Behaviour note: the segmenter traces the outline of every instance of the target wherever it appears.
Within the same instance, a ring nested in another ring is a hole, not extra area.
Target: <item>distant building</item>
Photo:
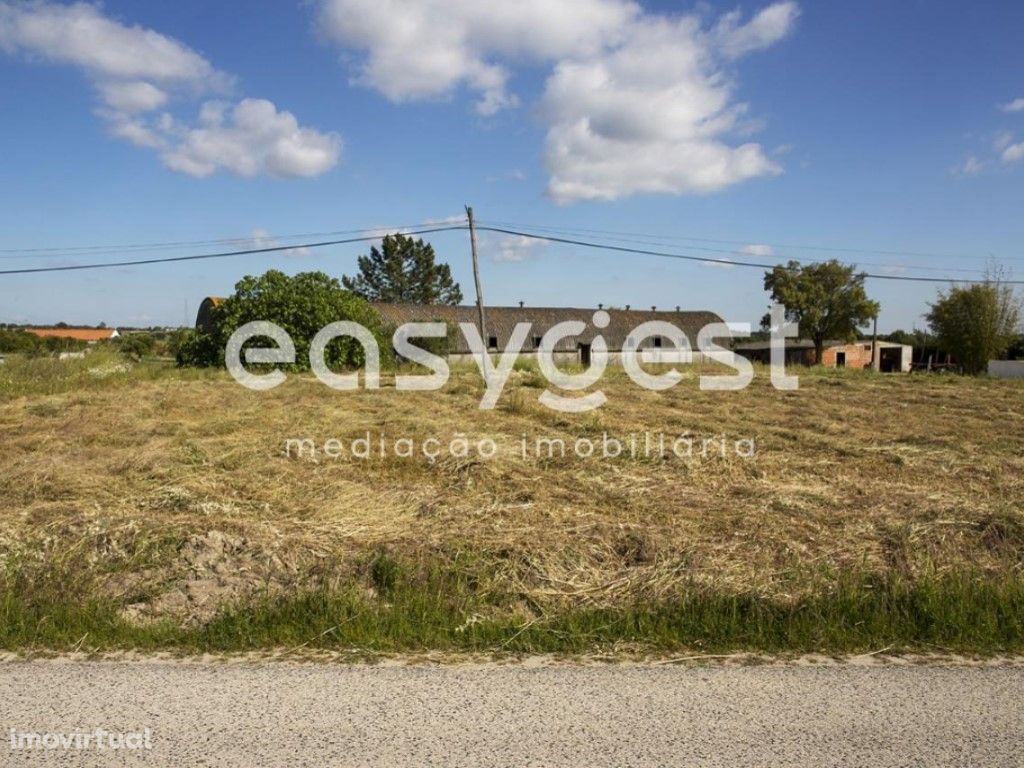
[[[638,326],[649,321],[666,321],[684,333],[692,348],[694,361],[700,360],[697,348],[698,333],[707,324],[724,322],[717,314],[709,311],[658,310],[604,309],[609,317],[609,325],[604,329],[594,327],[592,316],[603,308],[571,308],[531,307],[521,305],[516,307],[484,307],[488,339],[484,340],[489,350],[499,352],[505,349],[517,323],[530,323],[531,327],[522,349],[522,356],[536,356],[541,339],[548,330],[558,323],[574,320],[583,322],[587,327],[580,335],[562,338],[556,345],[553,357],[560,362],[590,363],[595,339],[599,334],[606,344],[611,362],[617,361],[625,347],[628,334]],[[472,352],[458,327],[462,322],[478,326],[479,318],[477,307],[472,305],[439,305],[372,303],[387,325],[396,327],[411,322],[444,322],[455,328],[449,336],[449,359],[455,361],[472,358]],[[644,340],[637,349],[647,351],[648,362],[656,362],[662,347],[668,352],[672,349],[670,342],[657,335]],[[224,299],[208,296],[201,304],[196,319],[197,328],[209,328],[212,323],[212,312]]]
[[[825,342],[821,364],[826,367],[837,368],[845,367],[862,369],[871,368],[873,360],[873,343],[870,339],[851,342],[835,340]],[[878,341],[878,369],[882,372],[909,372],[911,369],[913,346]],[[785,339],[785,361],[787,365],[812,365],[816,363],[814,342],[806,339]],[[753,361],[769,363],[771,345],[769,341],[739,343],[732,346],[735,352]]]
[[[43,338],[52,337],[72,339],[90,343],[116,338],[120,335],[116,329],[72,328],[26,328],[28,332]]]
[[[1007,379],[1024,379],[1024,360],[989,360],[987,367],[988,375],[994,378]]]
[[[685,334],[693,350],[694,361],[700,358],[697,349],[698,332],[707,324],[723,322],[718,315],[709,311],[606,309],[610,322],[606,328],[595,328],[592,316],[602,308],[552,308],[519,306],[515,307],[484,307],[488,339],[484,340],[489,350],[499,352],[505,349],[518,322],[532,325],[521,352],[525,357],[536,356],[545,333],[558,323],[575,320],[583,322],[586,327],[580,335],[565,337],[558,341],[553,351],[554,360],[561,362],[579,362],[587,366],[591,361],[594,341],[598,335],[605,341],[611,363],[616,361],[627,347],[627,337],[633,329],[648,321],[663,321],[673,325]],[[453,326],[468,322],[478,327],[479,317],[477,307],[469,305],[458,306],[374,303],[375,307],[387,323],[396,327],[405,323],[441,321]],[[450,335],[449,360],[470,359],[473,354],[460,330]],[[643,341],[636,349],[649,352],[650,362],[656,362],[662,347],[667,352],[674,349],[669,341],[656,335]]]

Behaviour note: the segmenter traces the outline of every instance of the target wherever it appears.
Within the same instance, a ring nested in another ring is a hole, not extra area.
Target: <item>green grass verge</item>
[[[439,572],[425,577],[408,576],[398,565],[373,570],[378,594],[368,597],[365,588],[267,595],[227,608],[206,625],[188,629],[166,622],[140,626],[122,620],[115,601],[65,599],[44,590],[32,597],[9,580],[0,595],[0,648],[11,650],[171,650],[183,652],[236,652],[297,647],[374,653],[444,651],[588,654],[626,647],[635,652],[724,651],[852,653],[889,648],[895,651],[944,651],[985,655],[1024,652],[1024,579],[966,574],[938,577],[914,583],[848,577],[802,600],[784,602],[748,594],[718,594],[696,589],[666,603],[610,609],[577,608],[551,612],[529,621],[502,610],[498,600],[478,595],[471,580]]]

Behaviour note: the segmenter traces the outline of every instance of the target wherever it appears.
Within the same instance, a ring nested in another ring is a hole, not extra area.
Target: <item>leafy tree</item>
[[[881,340],[901,344],[910,345],[916,348],[925,348],[938,346],[937,340],[934,336],[923,330],[916,328],[910,332],[898,329],[886,335],[879,336]]]
[[[855,340],[859,329],[879,314],[880,307],[878,303],[868,298],[864,286],[865,274],[855,272],[855,266],[842,264],[835,260],[803,266],[797,261],[790,261],[786,266],[778,265],[764,275],[764,288],[771,293],[773,301],[786,307],[787,321],[798,323],[800,336],[812,340],[815,346],[816,361],[821,362],[826,339]],[[766,315],[762,322],[764,328],[770,327],[770,318]]]
[[[991,277],[984,282],[965,286],[955,286],[947,292],[941,292],[926,317],[941,346],[949,351],[967,374],[977,374],[986,371],[988,360],[1002,358],[1016,339],[1021,315],[1021,304],[1009,286],[1001,282],[998,277]]]
[[[384,236],[380,250],[372,245],[369,255],[360,256],[358,260],[359,273],[355,278],[343,277],[342,281],[345,288],[370,301],[402,303],[458,305],[464,297],[459,286],[453,279],[448,264],[436,263],[433,247],[421,239],[416,240],[399,234]]]
[[[258,277],[246,276],[235,285],[235,293],[214,309],[212,327],[208,329],[198,329],[181,340],[177,355],[179,365],[223,365],[226,344],[232,333],[241,326],[252,321],[269,321],[283,328],[291,337],[295,345],[296,359],[291,368],[297,370],[309,370],[309,343],[323,327],[335,321],[355,321],[367,328],[377,339],[383,363],[391,360],[391,344],[378,313],[363,299],[343,289],[337,280],[321,272],[305,272],[291,277],[277,270],[271,270]],[[341,337],[331,342],[325,351],[325,360],[332,369],[363,366],[365,359],[362,347],[354,338]],[[249,341],[253,345],[273,344],[269,339]]]

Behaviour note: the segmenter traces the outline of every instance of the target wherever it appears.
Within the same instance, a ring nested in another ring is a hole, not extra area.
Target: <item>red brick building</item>
[[[870,340],[847,341],[825,341],[821,364],[830,368],[846,367],[860,369],[872,368],[874,343]],[[879,340],[877,344],[878,359],[876,366],[881,372],[909,372],[911,366],[913,347]],[[814,365],[816,361],[814,342],[806,339],[787,339],[785,346],[785,361],[787,365]],[[732,348],[736,353],[754,361],[770,363],[770,341],[737,344]]]

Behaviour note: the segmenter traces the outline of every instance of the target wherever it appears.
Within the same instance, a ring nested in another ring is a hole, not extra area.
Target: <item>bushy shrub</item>
[[[0,353],[29,353],[38,347],[40,338],[21,329],[5,329],[0,331]]]
[[[295,363],[288,367],[293,370],[309,370],[309,347],[313,338],[324,326],[336,321],[354,321],[366,327],[376,338],[380,349],[382,363],[390,363],[393,359],[390,336],[384,329],[380,316],[368,302],[343,289],[337,280],[321,272],[308,272],[290,276],[276,270],[271,270],[258,277],[246,276],[236,284],[234,293],[213,310],[211,328],[201,328],[181,339],[176,357],[180,365],[223,366],[226,343],[234,331],[248,322],[269,321],[283,328],[292,337],[296,352]],[[331,342],[325,352],[326,362],[331,369],[357,368],[366,363],[362,345],[351,337],[341,337]],[[246,346],[275,346],[271,340],[254,338]]]
[[[136,360],[140,360],[145,356],[153,353],[155,346],[155,339],[150,333],[130,333],[119,337],[117,346],[122,354],[130,359]]]

